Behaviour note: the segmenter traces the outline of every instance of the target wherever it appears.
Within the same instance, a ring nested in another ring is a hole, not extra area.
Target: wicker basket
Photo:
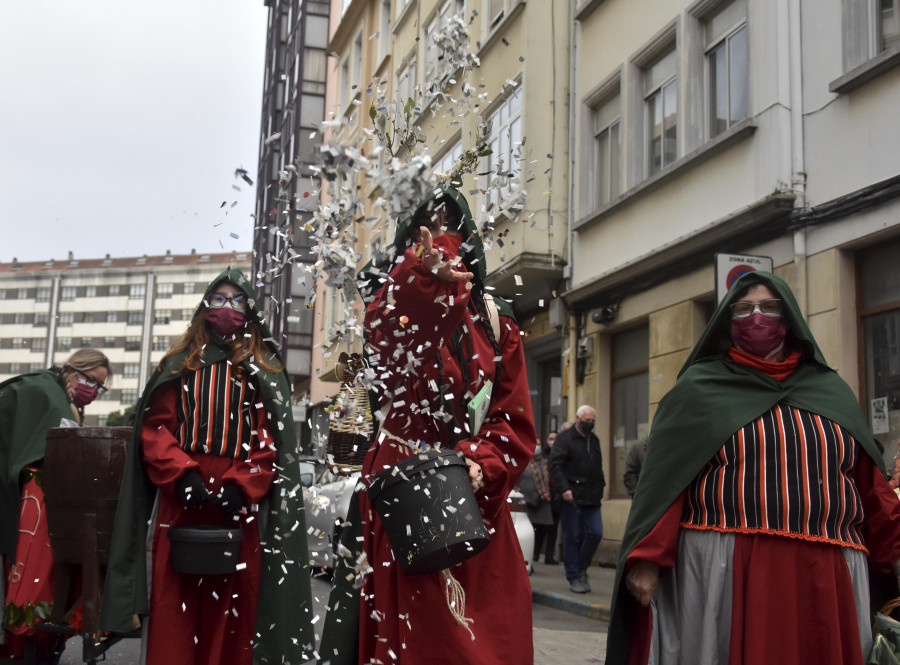
[[[335,402],[335,406],[330,423],[326,451],[326,459],[333,472],[344,475],[360,470],[373,435],[373,420],[368,393],[365,387],[354,384],[355,377],[362,368],[362,363],[358,356],[346,356],[342,354],[340,364],[343,368],[342,385]]]

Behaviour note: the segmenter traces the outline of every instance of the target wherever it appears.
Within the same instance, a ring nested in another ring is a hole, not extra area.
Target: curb
[[[532,589],[532,601],[539,604],[549,606],[581,616],[602,621],[608,622],[610,618],[610,610],[609,606],[600,604],[595,604],[579,601],[559,593],[537,589]]]

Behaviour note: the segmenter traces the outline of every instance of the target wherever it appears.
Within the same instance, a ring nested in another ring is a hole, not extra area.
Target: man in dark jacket
[[[586,404],[577,408],[575,425],[560,433],[552,449],[550,468],[557,492],[562,499],[560,511],[564,538],[563,552],[566,576],[574,593],[587,593],[591,591],[587,577],[587,571],[602,537],[601,505],[605,482],[602,466],[602,456],[599,439],[593,432],[596,417],[595,410]]]

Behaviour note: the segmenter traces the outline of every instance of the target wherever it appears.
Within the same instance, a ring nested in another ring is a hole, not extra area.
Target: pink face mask
[[[92,402],[96,399],[98,392],[98,388],[89,386],[84,383],[78,382],[75,386],[73,399],[73,403],[78,407],[83,407]]]
[[[231,335],[244,326],[246,322],[246,313],[227,307],[210,308],[207,317],[207,321],[213,331],[223,337]]]
[[[766,316],[759,312],[757,312],[748,317],[733,319],[731,329],[732,337],[736,346],[741,350],[751,355],[764,359],[774,352],[783,347],[786,335],[786,326],[784,318],[780,316]]]

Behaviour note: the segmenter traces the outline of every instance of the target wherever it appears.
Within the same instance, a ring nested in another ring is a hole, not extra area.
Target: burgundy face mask
[[[786,335],[786,326],[784,318],[780,316],[766,316],[761,313],[757,312],[748,317],[733,319],[731,330],[735,345],[741,350],[751,355],[764,359],[783,346]]]
[[[213,331],[223,337],[231,335],[244,326],[246,322],[246,313],[227,307],[210,308],[207,317],[207,321]]]
[[[76,383],[74,391],[73,402],[77,407],[83,407],[92,402],[96,399],[98,392],[98,388],[89,386],[83,383]]]

